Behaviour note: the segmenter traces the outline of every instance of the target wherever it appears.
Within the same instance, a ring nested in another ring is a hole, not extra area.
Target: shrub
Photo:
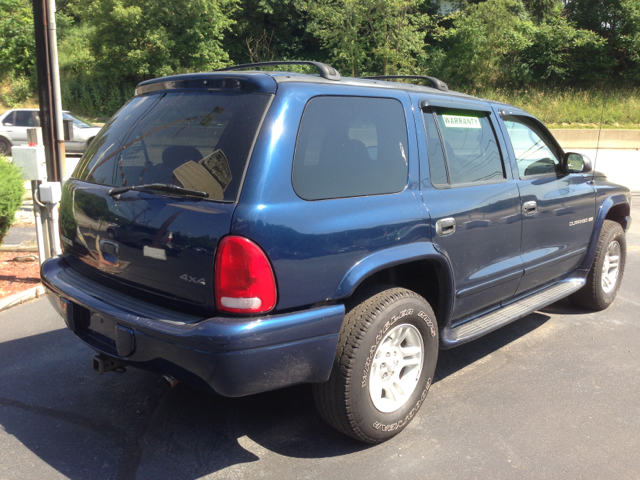
[[[0,157],[0,244],[1,244],[15,218],[15,214],[21,205],[24,192],[24,182],[19,168],[8,162],[5,157]]]
[[[34,87],[30,79],[25,76],[11,76],[9,78],[7,91],[0,96],[0,100],[5,104],[11,108],[14,108],[19,106],[27,100],[34,92]]]

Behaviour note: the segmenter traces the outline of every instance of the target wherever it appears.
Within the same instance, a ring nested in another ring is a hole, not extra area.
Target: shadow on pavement
[[[324,423],[316,413],[309,386],[300,386],[248,397],[233,399],[219,397],[181,385],[172,388],[156,374],[130,369],[125,375],[109,374],[98,376],[91,370],[90,360],[94,353],[65,328],[0,344],[0,425],[34,454],[60,473],[72,479],[107,477],[116,479],[161,478],[196,479],[233,465],[257,461],[262,450],[268,450],[283,456],[302,458],[318,458],[340,456],[370,448],[335,431]],[[533,314],[477,341],[448,351],[442,351],[436,374],[436,381],[456,372],[536,329],[550,319],[547,315]],[[0,436],[0,446],[11,440]]]

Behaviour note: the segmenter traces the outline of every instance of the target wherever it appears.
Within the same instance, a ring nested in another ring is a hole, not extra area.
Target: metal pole
[[[33,0],[33,7],[36,53],[36,66],[40,113],[40,118],[42,130],[43,142],[47,164],[47,176],[50,181],[58,181],[57,154],[57,150],[54,146],[55,142],[54,127],[52,115],[53,111],[48,37],[46,0]]]
[[[56,180],[62,182],[65,174],[65,165],[66,161],[62,112],[61,99],[60,80],[57,47],[57,39],[55,15],[56,9],[55,0],[47,0],[47,14],[49,34],[49,48],[53,101],[54,126],[55,142],[57,157],[57,162],[56,166],[58,175]]]
[[[43,226],[43,220],[41,214],[41,210],[37,200],[38,185],[38,181],[33,180],[31,181],[33,200],[34,198],[34,211],[36,230],[38,249],[39,256],[39,260],[40,264],[50,257],[47,253],[48,248],[45,247],[45,236]]]

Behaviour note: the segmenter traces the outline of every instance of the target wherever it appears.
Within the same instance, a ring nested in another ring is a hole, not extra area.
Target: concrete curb
[[[629,149],[636,150],[640,148],[640,130],[590,129],[550,129],[551,133],[565,150],[572,148],[594,149],[598,147],[602,150],[607,149]],[[600,135],[600,140],[598,146],[598,138]]]
[[[41,284],[27,290],[10,296],[0,300],[0,311],[6,310],[14,306],[19,305],[25,302],[39,297],[45,294],[44,288]]]

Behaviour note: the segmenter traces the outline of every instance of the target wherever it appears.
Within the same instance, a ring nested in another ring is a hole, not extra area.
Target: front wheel
[[[593,264],[587,278],[586,284],[581,289],[571,296],[571,300],[574,305],[598,311],[606,309],[614,300],[622,282],[626,260],[626,238],[622,227],[616,222],[605,220],[601,231]]]
[[[4,155],[6,156],[11,155],[11,144],[8,140],[4,138],[0,138],[0,155]]]
[[[413,292],[402,288],[379,287],[359,294],[349,307],[341,333],[332,373],[328,382],[314,385],[314,398],[319,411],[324,420],[338,430],[357,439],[370,443],[377,443],[387,440],[402,431],[415,415],[424,401],[433,379],[438,353],[438,328],[433,311],[424,298]]]

